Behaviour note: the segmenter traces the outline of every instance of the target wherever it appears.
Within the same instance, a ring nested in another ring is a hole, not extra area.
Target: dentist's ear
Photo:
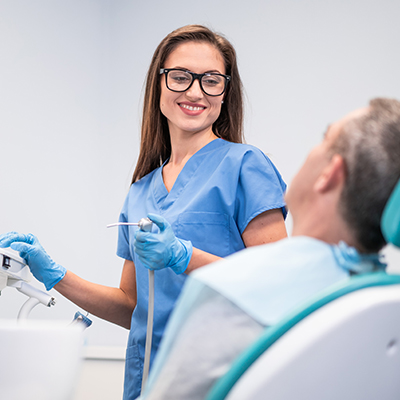
[[[338,154],[334,154],[332,158],[328,165],[324,168],[314,185],[314,189],[318,192],[323,193],[339,188],[341,190],[344,184],[346,176],[346,165],[344,160],[342,156]]]

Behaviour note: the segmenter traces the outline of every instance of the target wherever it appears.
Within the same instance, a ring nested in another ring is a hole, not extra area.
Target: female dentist
[[[32,272],[49,289],[53,288],[82,308],[99,317],[130,329],[126,358],[124,400],[133,399],[140,395],[146,332],[148,296],[148,268],[159,270],[155,275],[155,303],[152,360],[159,345],[165,326],[188,273],[196,269],[247,247],[275,241],[287,237],[284,221],[286,213],[283,197],[286,186],[272,162],[258,148],[243,144],[242,124],[243,120],[242,86],[238,71],[235,50],[225,38],[200,25],[189,25],[173,31],[163,39],[154,53],[148,73],[144,101],[140,153],[130,189],[120,215],[120,222],[136,222],[147,215],[157,227],[151,232],[142,232],[133,226],[120,226],[117,254],[125,260],[119,288],[106,287],[86,281],[53,261],[44,250],[35,236],[11,232],[0,236],[0,247],[13,247],[27,262]]]

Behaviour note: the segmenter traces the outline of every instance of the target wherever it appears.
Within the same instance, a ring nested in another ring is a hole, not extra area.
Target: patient
[[[388,99],[373,99],[368,107],[357,110],[329,126],[322,142],[311,151],[303,166],[293,180],[286,197],[288,207],[293,217],[292,237],[279,242],[247,249],[191,274],[170,320],[143,397],[147,399],[203,399],[217,379],[226,372],[233,360],[252,342],[257,338],[265,327],[273,325],[294,308],[327,287],[352,275],[381,270],[385,268],[378,254],[385,244],[380,228],[381,215],[387,199],[400,177],[400,102]]]

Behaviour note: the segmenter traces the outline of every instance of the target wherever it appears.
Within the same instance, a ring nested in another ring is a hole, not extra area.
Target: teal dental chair
[[[361,276],[355,276],[344,283],[330,287],[311,302],[305,304],[275,326],[266,329],[259,339],[237,358],[228,372],[218,380],[207,396],[206,400],[256,400],[260,399],[283,400],[396,400],[400,399],[400,275],[392,275],[384,273],[374,273]],[[400,180],[386,205],[381,221],[382,231],[386,240],[400,248]]]

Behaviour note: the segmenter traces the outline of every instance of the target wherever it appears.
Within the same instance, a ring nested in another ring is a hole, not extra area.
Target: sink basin
[[[16,321],[0,320],[0,354],[2,366],[0,377],[0,398],[10,400],[32,399],[45,400],[67,400],[72,399],[80,371],[83,346],[83,329],[78,325],[67,326],[71,321],[56,322],[42,321],[24,321],[18,324]]]

